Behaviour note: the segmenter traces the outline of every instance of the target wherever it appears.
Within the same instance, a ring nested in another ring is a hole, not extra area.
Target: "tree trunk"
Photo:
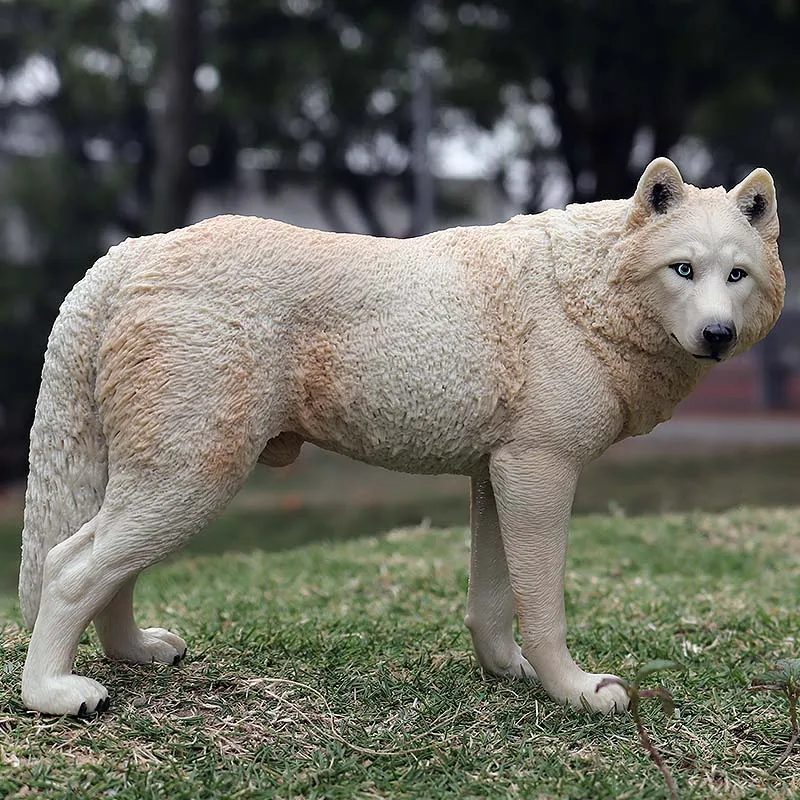
[[[155,231],[166,231],[185,225],[194,193],[193,169],[189,159],[197,113],[197,92],[194,79],[199,60],[200,0],[170,0],[166,24],[165,48],[166,60],[164,75],[164,107],[157,129],[157,162],[154,180],[154,199],[150,227]]]
[[[412,81],[411,113],[412,117],[411,152],[411,163],[414,191],[409,236],[417,236],[428,232],[434,227],[434,184],[429,155],[430,135],[432,126],[433,106],[430,76],[427,56],[426,35],[422,20],[423,0],[419,0],[412,8],[411,17],[411,41],[410,66]]]

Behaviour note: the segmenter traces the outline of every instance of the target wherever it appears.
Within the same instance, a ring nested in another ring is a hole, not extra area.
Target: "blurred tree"
[[[428,46],[428,38],[424,23],[426,0],[417,0],[411,10],[410,29],[409,69],[411,88],[411,111],[412,125],[409,160],[414,183],[414,190],[409,233],[413,236],[428,232],[433,227],[435,216],[435,189],[430,156],[430,143],[433,126],[433,104],[430,68],[431,53]]]
[[[800,193],[798,66],[799,3],[795,0],[768,0],[755,4],[684,0],[642,3],[637,0],[420,0],[406,4],[375,0],[6,0],[0,4],[0,217],[0,372],[0,478],[24,472],[26,443],[46,335],[65,292],[109,245],[123,237],[176,227],[185,221],[197,191],[234,186],[241,163],[259,164],[265,190],[300,181],[315,193],[333,228],[346,229],[337,200],[347,197],[370,233],[413,235],[445,219],[446,205],[430,175],[436,143],[449,135],[495,135],[504,150],[488,158],[483,172],[530,212],[555,203],[629,195],[643,163],[656,154],[672,152],[691,179],[730,183],[755,163],[771,167],[787,188]],[[389,186],[407,210],[407,226],[391,231],[381,215],[381,196]]]
[[[22,165],[15,164],[4,172],[5,193],[12,195],[25,225],[32,233],[23,259],[7,256],[0,261],[0,406],[0,482],[24,474],[27,456],[27,432],[30,427],[47,336],[62,299],[97,255],[98,233],[108,222],[108,209],[114,198],[112,188],[99,186],[92,175],[68,158],[54,156]]]
[[[186,223],[193,197],[193,178],[190,152],[194,143],[197,118],[197,89],[195,83],[195,75],[199,65],[200,23],[200,0],[170,0],[166,19],[165,44],[161,49],[164,54],[163,105],[160,122],[156,125],[157,155],[154,178],[155,188],[151,230],[169,231]]]
[[[569,181],[568,199],[577,202],[629,196],[642,167],[652,156],[668,154],[688,134],[720,134],[703,140],[711,163],[721,149],[745,159],[748,148],[726,146],[748,115],[759,108],[775,118],[775,93],[769,88],[776,80],[795,97],[798,62],[798,4],[790,0],[776,0],[747,6],[719,1],[665,0],[654,4],[633,0],[561,0],[557,2],[504,1],[488,5],[442,0],[441,4],[459,23],[449,28],[446,45],[454,76],[453,101],[474,112],[477,121],[488,127],[513,106],[527,106],[531,113],[516,115],[521,136],[528,141],[521,154],[531,180],[525,203],[530,211],[541,210],[541,176],[552,173]],[[762,164],[770,148],[752,128],[748,133],[749,148]],[[543,132],[536,118],[549,121]],[[796,130],[797,117],[785,130]],[[720,103],[730,106],[722,114]]]
[[[216,65],[220,70],[225,116],[233,123],[240,145],[263,153],[271,158],[268,181],[302,180],[315,189],[335,228],[345,227],[336,216],[335,195],[343,192],[360,212],[366,229],[377,236],[388,233],[380,216],[377,192],[387,182],[395,183],[408,203],[413,199],[413,182],[409,165],[409,146],[412,129],[410,106],[411,89],[408,72],[412,18],[409,7],[392,3],[368,3],[361,0],[295,0],[289,3],[265,0],[227,0],[217,33]],[[258,102],[253,101],[254,87],[258,87]]]
[[[187,129],[194,137],[194,68],[198,46],[197,1],[174,0],[173,19],[182,14],[184,21],[172,25],[170,46],[161,46],[164,10],[156,3],[90,0],[63,4],[54,0],[10,0],[0,5],[0,174],[4,175],[0,216],[3,250],[0,278],[0,366],[4,379],[0,384],[0,480],[24,473],[29,432],[46,338],[64,295],[104,250],[124,235],[183,224],[191,201],[192,188],[186,165]],[[158,126],[163,115],[168,124]]]

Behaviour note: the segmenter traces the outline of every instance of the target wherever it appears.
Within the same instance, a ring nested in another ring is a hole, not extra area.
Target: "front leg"
[[[567,648],[564,597],[564,581],[569,519],[580,467],[574,459],[547,451],[522,448],[518,445],[507,445],[492,457],[490,469],[511,585],[515,599],[522,637],[522,652],[534,668],[544,688],[555,700],[579,708],[584,707],[603,712],[624,710],[628,706],[627,696],[621,687],[614,685],[595,691],[598,682],[608,676],[584,672],[574,662]]]
[[[490,673],[502,676],[535,679],[536,673],[523,655],[514,637],[515,602],[511,587],[492,485],[488,473],[471,479],[471,505],[470,509],[471,545],[470,575],[468,597],[468,608],[465,622],[471,633],[476,656],[483,669]]]

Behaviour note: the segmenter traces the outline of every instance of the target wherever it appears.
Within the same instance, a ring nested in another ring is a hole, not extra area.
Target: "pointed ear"
[[[739,209],[764,239],[777,239],[779,231],[776,194],[773,180],[769,172],[762,168],[757,168],[728,193]]]
[[[682,203],[685,195],[684,183],[681,174],[676,166],[671,160],[661,157],[654,160],[646,167],[639,181],[633,197],[633,210],[635,214],[647,217],[654,215],[663,215]]]

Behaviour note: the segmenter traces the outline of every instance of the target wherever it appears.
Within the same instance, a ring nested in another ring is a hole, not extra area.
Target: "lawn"
[[[45,718],[24,712],[17,697],[26,640],[11,598],[1,610],[4,681],[0,685],[0,797],[227,798],[648,798],[668,798],[662,778],[640,746],[631,717],[595,718],[559,708],[534,684],[490,679],[478,671],[463,622],[469,538],[463,526],[434,529],[419,525],[381,536],[307,545],[290,550],[186,556],[153,569],[141,581],[138,597],[139,622],[169,626],[189,640],[189,658],[179,667],[131,667],[102,661],[92,632],[80,651],[75,669],[104,681],[112,693],[112,712],[92,721]],[[575,517],[566,579],[571,651],[584,667],[631,676],[640,664],[656,657],[681,660],[684,672],[653,676],[674,694],[678,715],[667,720],[658,708],[644,705],[644,720],[685,798],[786,798],[800,796],[799,750],[770,775],[790,736],[786,698],[747,690],[750,678],[780,658],[799,656],[800,511],[776,509],[629,517],[619,513]],[[218,533],[236,538],[236,516],[220,519]]]

